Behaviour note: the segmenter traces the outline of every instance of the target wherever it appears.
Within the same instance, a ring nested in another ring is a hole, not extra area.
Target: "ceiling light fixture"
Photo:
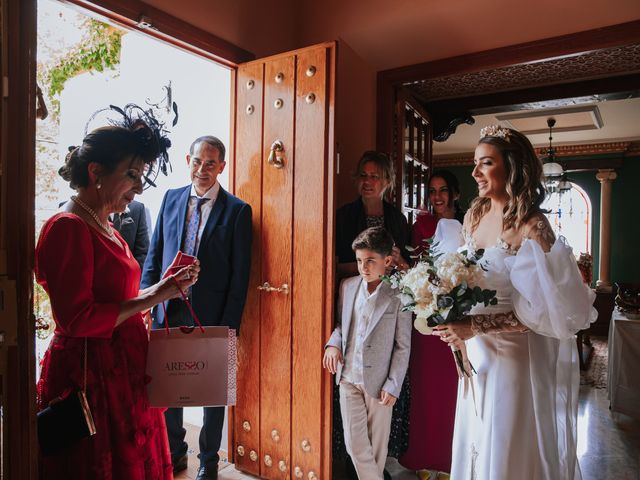
[[[552,130],[556,123],[555,118],[551,117],[547,119],[547,124],[549,128],[549,146],[547,151],[547,155],[543,160],[543,174],[547,180],[554,179],[552,180],[557,180],[564,174],[563,168],[560,164],[556,162],[555,154],[555,150],[552,145]]]

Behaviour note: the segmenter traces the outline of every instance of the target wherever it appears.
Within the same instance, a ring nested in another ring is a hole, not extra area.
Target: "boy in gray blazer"
[[[355,252],[360,275],[343,280],[340,287],[337,325],[325,347],[323,366],[335,375],[340,393],[340,406],[346,447],[360,480],[382,480],[390,431],[393,406],[399,396],[408,365],[411,340],[411,312],[401,312],[402,307],[397,291],[380,279],[392,262],[393,237],[383,228],[374,226],[362,232],[353,242],[352,247]]]

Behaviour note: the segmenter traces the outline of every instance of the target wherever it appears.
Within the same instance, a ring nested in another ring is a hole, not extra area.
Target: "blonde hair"
[[[529,140],[520,132],[510,129],[503,129],[508,131],[508,136],[484,136],[478,143],[493,145],[500,153],[503,159],[507,176],[506,189],[508,199],[503,212],[503,231],[512,228],[517,230],[534,214],[540,211],[540,206],[544,200],[546,193],[542,180],[543,175],[542,164]],[[478,197],[472,202],[468,213],[472,232],[476,229],[482,217],[489,211],[491,200],[487,197]]]
[[[376,151],[365,151],[359,161],[357,167],[356,172],[353,177],[356,182],[363,172],[364,166],[365,164],[370,162],[375,164],[381,170],[384,180],[388,183],[383,193],[393,193],[395,186],[395,170],[392,162],[388,155],[384,153]]]

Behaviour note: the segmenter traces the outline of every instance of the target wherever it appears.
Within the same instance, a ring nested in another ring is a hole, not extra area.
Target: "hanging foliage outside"
[[[86,33],[82,41],[69,51],[53,65],[42,73],[42,81],[56,111],[59,111],[59,102],[54,97],[62,92],[68,80],[84,72],[93,71],[102,72],[107,69],[114,69],[120,63],[121,37],[125,32],[112,26],[93,19],[88,19],[85,23]]]

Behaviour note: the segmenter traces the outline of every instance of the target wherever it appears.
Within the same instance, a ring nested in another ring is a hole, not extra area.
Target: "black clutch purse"
[[[84,390],[73,391],[63,398],[51,402],[48,407],[37,413],[37,420],[38,438],[41,451],[44,456],[55,454],[75,444],[84,438],[90,437],[96,433],[96,429],[86,396],[86,371],[87,342],[85,338],[84,381]]]

